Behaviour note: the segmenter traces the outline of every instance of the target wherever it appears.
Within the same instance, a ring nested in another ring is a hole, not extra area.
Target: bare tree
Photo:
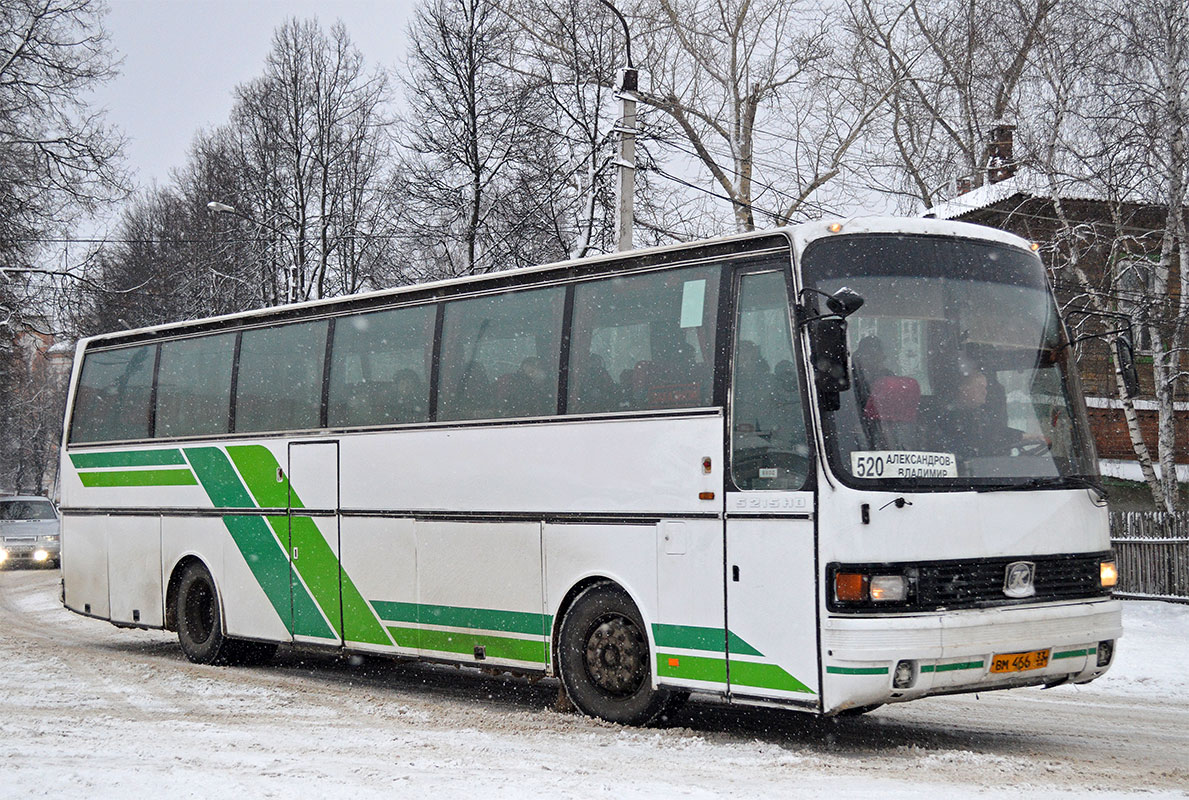
[[[643,0],[633,11],[651,87],[641,93],[643,101],[667,114],[676,128],[673,143],[710,174],[714,191],[730,203],[736,230],[753,230],[759,223],[785,224],[809,212],[816,194],[844,171],[849,152],[882,101],[879,90],[852,79],[835,59],[848,48],[837,28],[829,29],[825,15],[807,3],[778,0]],[[757,221],[757,210],[763,211],[763,220]]]
[[[872,129],[866,144],[872,153],[873,188],[900,197],[904,209],[929,208],[952,194],[955,179],[967,180],[973,188],[982,185],[994,155],[987,133],[995,125],[1020,119],[1020,92],[1029,79],[1034,51],[1044,37],[1056,0],[851,0],[851,19],[862,46],[857,62],[865,80],[876,80],[889,97],[889,110]]]
[[[303,300],[374,287],[385,282],[382,268],[390,241],[387,177],[389,121],[382,112],[388,97],[387,77],[382,71],[367,72],[364,60],[340,22],[326,32],[313,20],[290,20],[276,31],[263,76],[239,88],[229,128],[219,133],[239,152],[239,184],[235,197],[211,198],[235,208],[241,220],[240,235],[253,236],[268,244],[259,263],[265,303]]]
[[[55,329],[45,291],[54,284],[44,273],[55,270],[40,263],[46,241],[67,231],[78,215],[122,195],[125,182],[118,163],[123,141],[87,103],[88,91],[113,76],[113,60],[101,22],[105,8],[99,0],[0,0],[0,269],[0,406],[0,418],[5,426],[0,461],[0,481],[41,488],[45,453],[29,449],[28,431],[47,433],[46,419],[60,414],[59,398],[50,396],[38,382],[42,373],[19,342],[31,333]]]
[[[514,265],[523,216],[512,209],[518,195],[530,182],[526,180],[551,153],[538,139],[541,116],[540,96],[533,91],[532,81],[512,69],[517,56],[517,28],[494,0],[433,0],[420,7],[410,27],[410,51],[404,82],[410,110],[404,118],[402,171],[409,233],[423,263],[437,264],[432,270],[439,274],[462,275]]]

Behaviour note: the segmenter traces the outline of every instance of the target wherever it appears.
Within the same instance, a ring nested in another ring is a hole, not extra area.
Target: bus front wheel
[[[651,658],[645,626],[639,612],[629,596],[619,587],[608,584],[598,584],[584,591],[575,601],[563,620],[559,637],[559,663],[561,680],[571,700],[583,713],[615,723],[641,725],[651,722],[665,710],[670,695],[667,690],[653,688]]]

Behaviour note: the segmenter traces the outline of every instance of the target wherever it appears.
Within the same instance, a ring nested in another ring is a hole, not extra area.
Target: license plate
[[[1043,668],[1047,666],[1050,656],[1050,649],[1044,649],[1035,651],[994,655],[992,659],[990,673],[1008,673],[1029,671]]]

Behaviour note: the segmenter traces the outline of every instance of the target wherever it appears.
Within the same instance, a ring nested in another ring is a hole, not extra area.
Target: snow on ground
[[[820,720],[788,712],[693,703],[659,728],[630,729],[551,710],[557,684],[487,676],[471,670],[282,653],[270,668],[233,669],[186,663],[170,633],[122,630],[65,612],[58,603],[56,572],[6,570],[0,578],[0,798],[43,796],[103,800],[143,795],[180,797],[485,798],[516,800],[613,797],[619,799],[752,797],[903,798],[942,794],[948,799],[976,797],[1184,797],[1189,780],[1189,606],[1134,601],[1124,604],[1125,633],[1113,671],[1094,684],[929,699],[882,709],[860,718]]]

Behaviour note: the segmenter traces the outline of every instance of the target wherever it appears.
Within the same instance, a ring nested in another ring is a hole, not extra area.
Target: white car
[[[60,536],[58,510],[48,498],[36,496],[0,497],[0,565],[16,563],[57,565],[60,559]]]

